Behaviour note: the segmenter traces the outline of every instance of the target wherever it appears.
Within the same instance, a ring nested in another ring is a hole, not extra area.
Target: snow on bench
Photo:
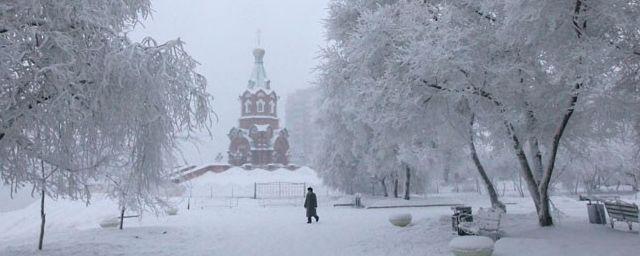
[[[611,227],[615,229],[614,222],[615,220],[620,221],[627,222],[630,231],[632,228],[633,222],[640,223],[639,218],[639,212],[638,205],[632,203],[628,203],[618,200],[608,200],[604,201],[605,207],[610,219]]]
[[[461,222],[457,227],[467,233],[477,235],[490,237],[495,240],[499,239],[500,225],[501,219],[504,212],[501,210],[493,208],[479,208],[478,212],[474,216],[474,222]]]

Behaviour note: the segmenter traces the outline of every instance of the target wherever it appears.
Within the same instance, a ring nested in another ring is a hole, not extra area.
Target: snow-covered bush
[[[105,228],[118,228],[118,227],[120,224],[120,219],[115,217],[111,217],[113,218],[107,218],[99,222],[100,227]]]
[[[400,227],[404,227],[410,224],[411,224],[412,219],[412,215],[407,213],[403,214],[394,214],[389,217],[389,222],[394,225]]]
[[[494,241],[488,237],[480,236],[459,236],[451,240],[449,244],[452,253],[456,256],[491,256],[493,252],[494,246]]]

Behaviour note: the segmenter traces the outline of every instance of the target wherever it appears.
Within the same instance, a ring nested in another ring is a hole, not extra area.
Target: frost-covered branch
[[[156,197],[170,167],[178,136],[190,133],[198,129],[208,129],[215,117],[211,109],[212,97],[206,91],[207,80],[195,70],[198,64],[186,51],[180,39],[161,43],[149,38],[133,43],[124,33],[150,13],[150,0],[65,1],[43,0],[24,1],[10,0],[0,4],[0,45],[2,49],[0,53],[0,181],[11,184],[12,190],[28,185],[41,184],[41,164],[52,170],[44,177],[51,182],[42,185],[50,196],[68,196],[74,198],[89,198],[88,184],[91,180],[104,178],[107,173],[125,180],[133,199],[126,204],[145,207],[144,200]]]

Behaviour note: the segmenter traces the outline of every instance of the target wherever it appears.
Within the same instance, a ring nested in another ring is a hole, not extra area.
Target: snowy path
[[[446,244],[452,236],[448,230],[448,222],[440,222],[440,216],[450,213],[449,208],[371,210],[347,208],[320,207],[319,212],[321,218],[319,223],[306,224],[303,208],[290,206],[262,207],[250,199],[243,199],[238,208],[218,208],[196,209],[173,216],[147,218],[133,227],[125,228],[124,232],[117,230],[91,229],[75,232],[48,233],[44,252],[37,255],[392,255],[423,255],[428,251],[432,255],[446,255]],[[34,255],[35,239],[19,239],[8,241],[8,247],[0,246],[0,255]],[[398,228],[390,225],[387,220],[388,215],[400,212],[411,212],[414,217],[414,224],[406,228]],[[437,239],[442,246],[432,246]]]
[[[189,211],[183,210],[176,216],[146,216],[142,221],[130,220],[124,231],[95,228],[99,219],[114,214],[115,205],[100,199],[87,208],[80,204],[61,201],[50,203],[48,231],[43,252],[35,252],[37,232],[38,211],[32,206],[18,212],[0,213],[0,230],[8,231],[0,234],[0,255],[19,256],[35,255],[60,256],[80,256],[145,255],[149,256],[184,255],[410,255],[449,256],[447,243],[453,238],[448,217],[451,213],[449,207],[380,209],[333,208],[329,199],[319,198],[323,203],[318,210],[321,218],[319,223],[305,224],[304,209],[298,206],[274,206],[262,207],[259,200],[241,199],[237,208],[217,207],[202,208],[198,206]],[[618,256],[633,255],[640,250],[640,237],[637,232],[629,232],[622,228],[613,230],[607,226],[587,224],[584,202],[562,197],[554,199],[567,216],[555,228],[537,228],[530,201],[520,198],[508,198],[510,212],[504,226],[508,240],[496,256],[523,255],[532,255],[539,251],[543,255],[599,255]],[[434,202],[461,200],[476,207],[488,204],[486,198],[479,195],[453,195],[452,198],[428,198],[423,201]],[[392,214],[408,212],[413,215],[413,224],[406,228],[398,228],[388,224],[387,217]],[[403,203],[407,201],[384,199],[377,203]]]

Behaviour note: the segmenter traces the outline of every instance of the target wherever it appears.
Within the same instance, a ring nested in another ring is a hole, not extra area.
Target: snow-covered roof
[[[257,131],[263,132],[268,130],[268,129],[270,125],[268,124],[262,124],[264,125],[259,124],[255,124]]]
[[[260,91],[264,92],[265,95],[270,95],[275,92],[273,90],[260,87],[254,87],[252,88],[248,88],[247,91],[248,92],[252,94],[255,94],[259,92]]]
[[[234,127],[233,127],[230,132],[229,135],[230,138],[238,137],[242,137],[246,139],[250,142],[253,140],[249,137],[249,133],[248,130],[240,128]]]
[[[251,116],[241,116],[240,119],[245,119],[256,118],[273,119],[280,119],[277,117],[266,115],[253,115]]]
[[[251,147],[250,150],[255,151],[271,151],[275,149],[273,147],[263,148]]]
[[[256,90],[261,88],[265,90],[270,90],[270,81],[267,76],[263,60],[265,54],[265,50],[260,48],[256,48],[253,52],[255,58],[255,62],[251,76],[248,83],[248,89],[252,90]]]

